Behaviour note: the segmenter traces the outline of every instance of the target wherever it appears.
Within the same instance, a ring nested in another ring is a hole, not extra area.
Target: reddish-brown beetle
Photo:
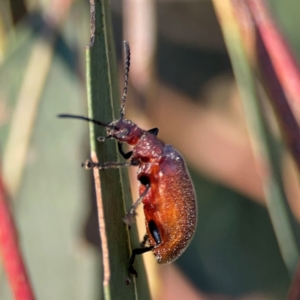
[[[124,119],[125,109],[125,103],[127,95],[129,70],[130,64],[130,50],[129,45],[125,40],[124,43],[126,56],[124,89],[123,93],[119,119],[108,124],[100,121],[90,119],[86,117],[64,114],[58,116],[62,118],[73,118],[80,119],[92,122],[98,125],[106,127],[107,136],[97,139],[103,141],[112,137],[118,141],[118,150],[125,159],[131,159],[128,163],[111,162],[101,163],[95,163],[88,160],[85,164],[86,168],[97,168],[101,169],[114,168],[128,166],[138,166],[137,177],[140,183],[139,190],[139,197],[127,213],[124,219],[125,223],[130,224],[136,215],[135,211],[138,205],[142,202],[144,206],[145,221],[147,233],[143,243],[143,247],[139,248],[133,249],[129,262],[129,272],[137,277],[137,273],[133,266],[135,256],[152,250],[159,264],[160,263],[170,263],[175,260],[180,256],[190,243],[195,232],[197,220],[197,209],[195,191],[184,160],[179,152],[171,146],[166,144],[157,138],[158,129],[154,128],[147,131],[140,128],[130,120]],[[124,142],[134,147],[132,151],[125,153],[122,147]]]

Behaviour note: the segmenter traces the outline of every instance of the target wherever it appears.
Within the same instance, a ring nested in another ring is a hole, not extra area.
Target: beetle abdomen
[[[151,187],[149,192],[143,201],[144,205],[144,211],[146,219],[146,229],[149,237],[150,245],[154,247],[153,251],[156,258],[159,263],[170,263],[179,257],[190,243],[195,232],[197,220],[197,208],[195,192],[191,179],[183,159],[180,154],[172,147],[166,144],[164,154],[161,158],[158,169],[152,166],[150,175]],[[148,222],[154,222],[159,231],[160,240],[160,244],[157,244],[157,231],[154,235]]]

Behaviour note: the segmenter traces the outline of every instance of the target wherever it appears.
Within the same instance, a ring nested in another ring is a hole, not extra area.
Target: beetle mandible
[[[94,168],[105,169],[132,166],[137,166],[137,178],[139,182],[139,198],[131,207],[125,215],[124,222],[130,224],[135,218],[135,210],[141,202],[144,206],[146,233],[142,247],[133,249],[129,262],[129,272],[137,277],[137,273],[133,266],[136,255],[152,251],[158,263],[170,263],[178,258],[184,251],[190,243],[196,230],[197,218],[197,208],[195,191],[183,157],[177,150],[157,138],[158,129],[143,130],[130,120],[124,118],[125,112],[125,104],[127,96],[130,61],[130,48],[128,42],[124,41],[125,55],[125,74],[123,94],[121,101],[120,118],[110,123],[106,123],[81,116],[65,114],[58,115],[62,118],[74,118],[88,121],[106,128],[106,137],[97,138],[101,141],[112,138],[118,141],[118,150],[124,158],[130,161],[126,163],[113,162],[97,163],[88,160],[84,165],[87,169]],[[133,147],[132,151],[125,153],[122,147],[123,142]]]

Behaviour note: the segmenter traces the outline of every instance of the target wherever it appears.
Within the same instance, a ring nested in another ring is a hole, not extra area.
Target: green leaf
[[[107,241],[109,266],[104,266],[104,291],[105,299],[149,299],[149,294],[144,267],[141,262],[139,257],[135,264],[139,277],[128,286],[125,283],[128,276],[128,261],[131,254],[131,237],[134,248],[139,245],[136,228],[135,226],[131,229],[130,234],[122,220],[125,214],[126,208],[129,208],[132,202],[127,170],[116,169],[100,170],[100,176],[102,196],[102,202],[104,218],[104,223],[99,225],[105,233],[101,237],[103,247],[106,238]],[[120,105],[120,99],[118,89],[118,80],[112,33],[112,28],[111,19],[108,1],[103,0],[95,3],[95,15],[91,14],[92,21],[91,26],[93,30],[93,20],[95,20],[95,34],[92,45],[88,46],[86,52],[88,104],[89,117],[104,122],[110,122],[118,117]],[[99,162],[115,162],[120,160],[118,152],[116,141],[107,141],[103,143],[98,143],[95,137],[104,135],[104,129],[91,123],[90,128],[90,137],[92,157],[96,151]],[[103,257],[105,258],[106,250],[103,248]]]

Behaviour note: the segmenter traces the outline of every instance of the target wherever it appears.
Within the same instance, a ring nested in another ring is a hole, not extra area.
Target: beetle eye
[[[157,245],[160,244],[161,244],[161,238],[158,228],[156,224],[153,220],[150,220],[148,224],[150,232],[155,241]]]
[[[121,129],[116,135],[117,139],[119,138],[120,139],[126,137],[129,133],[129,129],[125,128]]]

